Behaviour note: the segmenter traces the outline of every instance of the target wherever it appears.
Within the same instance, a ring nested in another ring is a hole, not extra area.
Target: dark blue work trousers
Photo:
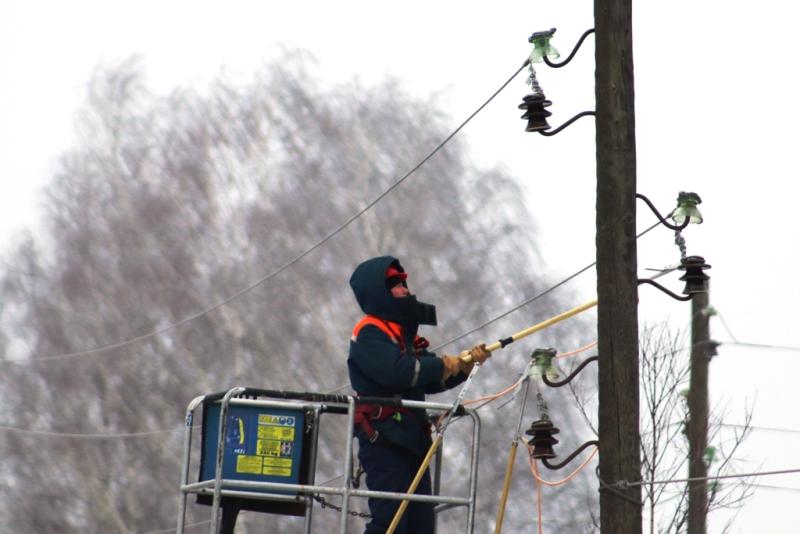
[[[424,458],[398,447],[378,443],[372,444],[361,436],[359,443],[359,459],[366,473],[366,483],[369,490],[406,493],[412,482]],[[408,506],[395,532],[397,534],[434,534],[435,523],[433,503],[410,501]],[[369,498],[368,503],[372,519],[366,526],[365,534],[385,534],[401,502],[396,500]],[[429,470],[426,471],[414,493],[427,495],[431,495],[431,482]]]

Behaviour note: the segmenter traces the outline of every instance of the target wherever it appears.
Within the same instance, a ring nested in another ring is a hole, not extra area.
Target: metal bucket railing
[[[423,495],[365,490],[352,487],[351,478],[353,455],[353,433],[355,405],[361,403],[390,405],[444,412],[452,409],[452,404],[389,399],[266,390],[252,388],[234,387],[227,391],[198,397],[192,400],[187,407],[185,422],[186,426],[182,461],[181,494],[177,524],[177,534],[184,533],[188,494],[211,496],[212,510],[210,528],[212,534],[219,533],[222,498],[235,498],[299,504],[304,507],[304,533],[309,534],[311,530],[314,495],[339,495],[342,499],[338,532],[345,534],[351,497],[433,502],[438,504],[435,509],[437,513],[455,507],[467,507],[467,533],[472,534],[474,525],[478,453],[480,437],[480,420],[475,410],[459,407],[458,414],[466,415],[473,421],[467,492],[466,496],[440,495],[442,458],[440,449],[433,474],[433,495]],[[247,406],[270,409],[302,410],[311,414],[310,443],[304,445],[309,447],[308,484],[223,479],[224,447],[227,434],[228,412],[231,406]],[[314,485],[321,414],[327,413],[346,415],[348,428],[342,461],[345,482],[340,486]],[[213,478],[190,483],[192,440],[196,409],[210,403],[219,403],[218,439],[216,444],[215,473]]]

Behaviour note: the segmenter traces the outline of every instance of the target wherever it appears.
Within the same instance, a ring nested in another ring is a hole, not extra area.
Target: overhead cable
[[[800,488],[789,487],[769,485],[755,484],[750,484],[749,487],[754,487],[758,488],[775,490],[784,491],[791,491],[800,492]]]
[[[800,351],[800,347],[765,344],[752,343],[740,342],[719,342],[720,345],[732,345],[749,347],[756,348],[761,348],[782,350],[793,351]]]
[[[545,290],[529,298],[512,308],[466,332],[448,340],[441,344],[431,349],[434,352],[479,330],[515,312],[533,302],[539,299],[583,273],[597,264],[596,260],[571,275]],[[635,237],[638,239],[659,225],[661,223],[656,223],[640,233]]]
[[[331,232],[310,247],[265,276],[257,280],[241,290],[209,307],[188,316],[176,322],[142,335],[119,342],[87,350],[62,354],[29,358],[24,360],[18,359],[2,359],[0,362],[23,364],[39,361],[47,361],[85,355],[102,352],[123,347],[157,336],[203,316],[238,298],[270,280],[298,262],[333,238],[383,199],[420,168],[437,153],[503,90],[528,64],[527,59],[520,68],[498,89],[422,160],[403,176],[395,181],[386,189],[360,210]]]
[[[800,468],[796,469],[792,469],[769,471],[756,472],[726,475],[720,475],[704,477],[695,477],[680,479],[652,480],[653,481],[634,481],[632,482],[623,480],[611,485],[620,488],[648,485],[660,485],[674,483],[685,483],[701,481],[717,480],[738,478],[742,478],[766,476],[786,474],[800,473]]]
[[[594,266],[597,262],[593,262],[580,270],[547,289],[527,299],[521,303],[493,318],[462,334],[448,340],[432,349],[432,352],[435,352],[443,347],[461,339],[515,312],[533,302],[541,298],[582,273]]]
[[[92,439],[109,439],[128,438],[143,437],[167,434],[185,430],[185,426],[177,427],[172,429],[124,433],[78,433],[74,432],[70,433],[38,430],[21,428],[8,425],[0,424],[0,432],[11,432],[25,435],[67,438]]]
[[[593,450],[586,459],[569,474],[565,477],[556,481],[549,481],[541,478],[541,477],[536,466],[536,459],[533,458],[533,447],[529,444],[527,444],[529,455],[529,462],[532,474],[538,482],[547,486],[554,487],[563,485],[570,481],[578,475],[591,461],[599,452],[599,448],[595,446]]]
[[[738,340],[729,327],[723,316],[717,311],[716,316],[721,322],[723,326],[730,336],[735,342],[738,342]]]
[[[744,429],[750,430],[765,431],[800,434],[800,430],[796,429],[781,428],[775,427],[770,427],[747,425],[724,423],[719,423],[714,426]],[[683,424],[682,422],[677,424]]]
[[[140,534],[161,534],[172,533],[177,530],[173,527],[162,529],[150,531],[148,531]],[[184,529],[186,529],[204,525],[208,524],[212,521],[211,520],[207,520],[184,525]]]
[[[583,273],[597,264],[593,262],[547,289],[525,300],[519,304],[509,309],[487,321],[467,331],[432,348],[431,351],[435,352],[444,347],[476,332],[513,313],[544,296]],[[659,226],[660,223],[656,223],[636,235],[637,239]],[[328,392],[333,393],[346,389],[350,384],[346,384],[336,387]],[[654,276],[654,278],[662,275],[664,273]]]

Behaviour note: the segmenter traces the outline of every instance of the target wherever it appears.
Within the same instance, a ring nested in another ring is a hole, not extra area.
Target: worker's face
[[[400,298],[408,296],[410,293],[409,289],[402,284],[403,283],[399,283],[392,287],[390,291],[394,298]]]

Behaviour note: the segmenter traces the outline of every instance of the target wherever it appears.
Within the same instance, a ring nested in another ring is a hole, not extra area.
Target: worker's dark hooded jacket
[[[467,377],[461,373],[442,382],[443,363],[436,355],[425,350],[414,353],[414,341],[420,321],[415,298],[405,299],[393,297],[386,285],[385,274],[391,264],[402,270],[398,260],[390,256],[382,256],[365,261],[356,268],[349,281],[363,313],[403,325],[404,351],[376,326],[366,325],[360,330],[356,339],[351,339],[348,363],[348,369],[352,387],[360,396],[397,397],[413,400],[425,400],[425,393],[438,393],[462,383]],[[425,454],[431,441],[420,426],[425,419],[423,410],[415,410],[413,414],[402,414],[399,422],[395,418],[375,422],[374,426],[383,439],[421,455]],[[430,320],[430,307],[428,312],[422,320]]]

